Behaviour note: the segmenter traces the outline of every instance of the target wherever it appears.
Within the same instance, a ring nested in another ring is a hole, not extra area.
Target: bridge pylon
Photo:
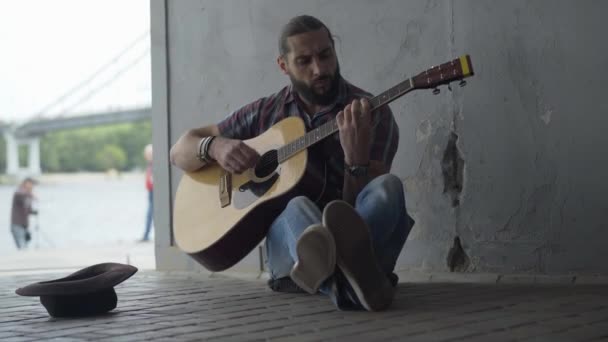
[[[40,137],[17,138],[13,130],[9,129],[3,132],[4,137],[6,144],[6,175],[13,177],[35,176],[41,174],[40,149]],[[19,146],[26,145],[28,146],[28,165],[22,168],[19,164]]]

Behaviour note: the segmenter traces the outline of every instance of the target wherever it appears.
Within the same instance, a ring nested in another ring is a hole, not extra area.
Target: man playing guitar
[[[300,196],[291,199],[270,227],[266,239],[266,244],[270,276],[269,285],[273,290],[287,292],[302,289],[310,293],[320,292],[329,296],[339,309],[363,309],[374,311],[388,309],[393,299],[398,278],[393,272],[396,262],[414,222],[406,211],[403,185],[399,178],[389,173],[398,146],[399,131],[390,108],[385,105],[372,112],[369,100],[371,95],[347,82],[341,75],[331,32],[322,22],[311,16],[294,17],[284,27],[280,35],[278,65],[282,72],[290,78],[291,84],[274,94],[257,100],[237,110],[216,125],[187,130],[171,148],[170,157],[172,164],[187,172],[193,172],[215,162],[229,173],[240,174],[253,167],[261,156],[243,141],[256,137],[284,118],[294,116],[302,118],[308,131],[336,118],[339,132],[319,143],[318,148],[310,150],[311,155],[326,161],[326,188],[321,198],[316,199]]]

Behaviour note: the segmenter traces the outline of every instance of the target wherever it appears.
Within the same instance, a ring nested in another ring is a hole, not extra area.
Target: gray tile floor
[[[51,274],[20,276],[0,276],[0,342],[49,340],[58,341],[139,341],[147,340],[190,341],[213,340],[219,341],[280,340],[314,341],[321,340],[374,341],[386,340],[435,341],[455,340],[492,342],[518,340],[549,341],[608,341],[608,289],[606,285],[576,284],[547,285],[425,283],[400,283],[396,300],[391,310],[379,313],[337,311],[326,297],[321,296],[281,294],[270,292],[262,280],[244,280],[195,274],[146,271],[138,273],[116,288],[119,299],[118,307],[110,314],[91,318],[73,319],[54,319],[49,317],[37,298],[16,296],[13,291],[18,287],[37,281],[58,278],[67,274]]]

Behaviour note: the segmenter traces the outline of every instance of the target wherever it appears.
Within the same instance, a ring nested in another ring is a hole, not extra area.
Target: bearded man
[[[390,108],[386,105],[371,112],[369,101],[371,94],[349,83],[341,75],[332,34],[325,24],[311,16],[303,15],[291,19],[284,27],[279,38],[278,68],[291,80],[290,84],[273,94],[259,99],[233,112],[218,124],[187,130],[171,148],[170,157],[172,164],[187,172],[197,171],[210,163],[217,163],[229,173],[241,173],[255,166],[260,154],[242,141],[256,137],[284,118],[296,116],[303,120],[308,131],[320,126],[329,120],[336,119],[340,133],[320,142],[318,148],[308,150],[313,156],[326,161],[326,188],[322,198],[316,200],[301,196],[291,199],[269,228],[266,238],[267,265],[270,273],[269,287],[275,291],[321,293],[327,295],[340,310],[361,309],[376,311],[388,308],[393,300],[398,279],[393,272],[396,262],[414,222],[406,211],[403,186],[399,178],[389,172],[398,147],[399,131]]]

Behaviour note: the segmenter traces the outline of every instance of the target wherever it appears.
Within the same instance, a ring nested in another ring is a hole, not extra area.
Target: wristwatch
[[[365,165],[352,165],[352,166],[345,164],[345,168],[347,173],[353,176],[357,177],[361,176],[365,176],[368,174],[369,164]]]

